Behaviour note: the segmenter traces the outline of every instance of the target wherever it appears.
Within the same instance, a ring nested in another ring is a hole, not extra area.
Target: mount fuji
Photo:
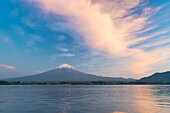
[[[134,79],[127,79],[119,77],[120,78],[115,78],[107,77],[97,76],[92,74],[88,74],[81,72],[77,70],[73,67],[67,64],[62,64],[62,65],[58,67],[55,69],[41,73],[34,75],[27,76],[14,78],[4,79],[7,81],[12,81],[29,82],[54,82],[71,81],[75,81],[73,82],[78,81],[134,81]]]

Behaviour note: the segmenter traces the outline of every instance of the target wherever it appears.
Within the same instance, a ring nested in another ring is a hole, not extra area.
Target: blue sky
[[[45,0],[1,0],[0,3],[0,68],[0,78],[5,78],[22,76],[34,74],[52,69],[64,63],[71,65],[79,70],[87,73],[91,73],[103,76],[134,78],[138,78],[149,75],[152,73],[159,71],[165,71],[170,70],[170,56],[169,52],[170,48],[170,13],[169,15],[170,8],[170,4],[168,0],[156,0],[141,1],[137,0],[138,2],[134,3],[134,0],[129,1],[125,0],[121,2],[109,0],[104,1],[100,0],[92,0],[80,2],[76,2],[72,0],[72,4],[68,3],[67,0],[63,0],[63,3],[57,0],[50,3]],[[123,8],[122,9],[122,5],[127,7]],[[84,7],[81,10],[80,7]]]

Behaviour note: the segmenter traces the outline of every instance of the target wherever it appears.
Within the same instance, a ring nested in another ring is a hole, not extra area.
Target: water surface
[[[118,113],[159,113],[170,113],[170,86],[166,85],[95,85],[54,85],[40,85],[42,86],[34,85],[13,85],[9,86],[0,86],[0,112],[5,113]]]

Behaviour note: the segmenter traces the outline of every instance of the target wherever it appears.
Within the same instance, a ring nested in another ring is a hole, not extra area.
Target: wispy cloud
[[[74,54],[69,53],[67,54],[62,54],[58,56],[69,57],[74,57],[76,55]]]
[[[5,37],[4,40],[6,42],[11,42],[12,40],[7,37]]]
[[[138,46],[138,48],[146,48],[151,47],[158,46],[170,43],[170,38],[160,38],[160,40],[158,40],[148,43]]]
[[[117,0],[78,0],[80,1],[74,0],[70,0],[70,2],[67,0],[30,0],[32,1],[36,1],[42,4],[43,10],[47,13],[53,13],[66,16],[69,20],[72,25],[77,27],[77,31],[83,36],[85,41],[87,45],[95,49],[103,51],[108,52],[109,58],[111,55],[114,59],[118,58],[119,59],[124,58],[128,59],[129,63],[127,69],[131,70],[133,73],[140,74],[144,73],[152,68],[149,66],[160,61],[164,58],[168,58],[161,55],[159,55],[163,52],[168,53],[165,51],[161,51],[157,50],[146,52],[140,48],[129,48],[132,46],[155,36],[160,35],[166,33],[166,31],[156,32],[151,35],[145,36],[140,36],[140,34],[144,33],[156,28],[157,25],[149,27],[152,22],[148,20],[152,16],[158,12],[162,7],[153,8],[149,7],[143,7],[145,3],[142,3],[142,0],[121,0],[123,1]],[[142,13],[135,13],[136,6],[143,8]],[[62,56],[75,56],[70,54],[66,54]],[[157,55],[160,57],[153,57]]]
[[[3,67],[9,69],[16,70],[16,68],[12,66],[1,64],[0,63],[0,67]]]
[[[9,15],[9,17],[14,17],[18,16],[19,12],[19,10],[17,8],[12,10],[11,11]]]
[[[21,21],[27,26],[31,28],[32,28],[36,27],[36,23],[32,22],[31,20],[26,18],[22,18]]]
[[[57,54],[51,55],[51,60],[56,60],[57,58],[64,57],[74,57],[76,55],[71,53],[67,53],[65,54]]]
[[[68,52],[70,50],[66,48],[61,48],[57,47],[57,49],[64,52]]]
[[[28,34],[31,38],[27,41],[27,45],[30,46],[34,45],[36,42],[42,42],[43,40],[40,36],[32,34]]]
[[[59,35],[57,38],[57,40],[62,40],[66,39],[66,37],[62,35]]]

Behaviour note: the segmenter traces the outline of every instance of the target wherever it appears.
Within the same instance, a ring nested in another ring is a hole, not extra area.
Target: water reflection
[[[137,90],[138,94],[136,92],[135,99],[136,107],[139,111],[141,113],[169,113],[170,111],[170,105],[169,107],[170,103],[169,104],[170,100],[170,94],[168,92],[170,91],[169,86],[157,85],[158,86],[153,85],[151,86],[141,86],[135,87],[135,90]]]
[[[28,112],[35,113],[39,112],[44,113],[50,112],[51,113],[170,113],[170,86],[151,86],[145,85],[143,86],[139,85],[135,86],[135,85],[130,86],[130,85],[101,86],[96,86],[0,86],[1,93],[0,94],[0,112],[5,113],[15,112],[18,113]]]
[[[158,105],[157,107],[157,102],[155,102],[155,97],[154,93],[155,95],[155,89],[154,91],[152,87],[154,86],[137,86],[139,87],[134,87],[134,91],[135,89],[136,93],[134,93],[134,102],[136,106],[135,107],[138,111],[140,113],[161,113],[161,111],[159,107]]]

